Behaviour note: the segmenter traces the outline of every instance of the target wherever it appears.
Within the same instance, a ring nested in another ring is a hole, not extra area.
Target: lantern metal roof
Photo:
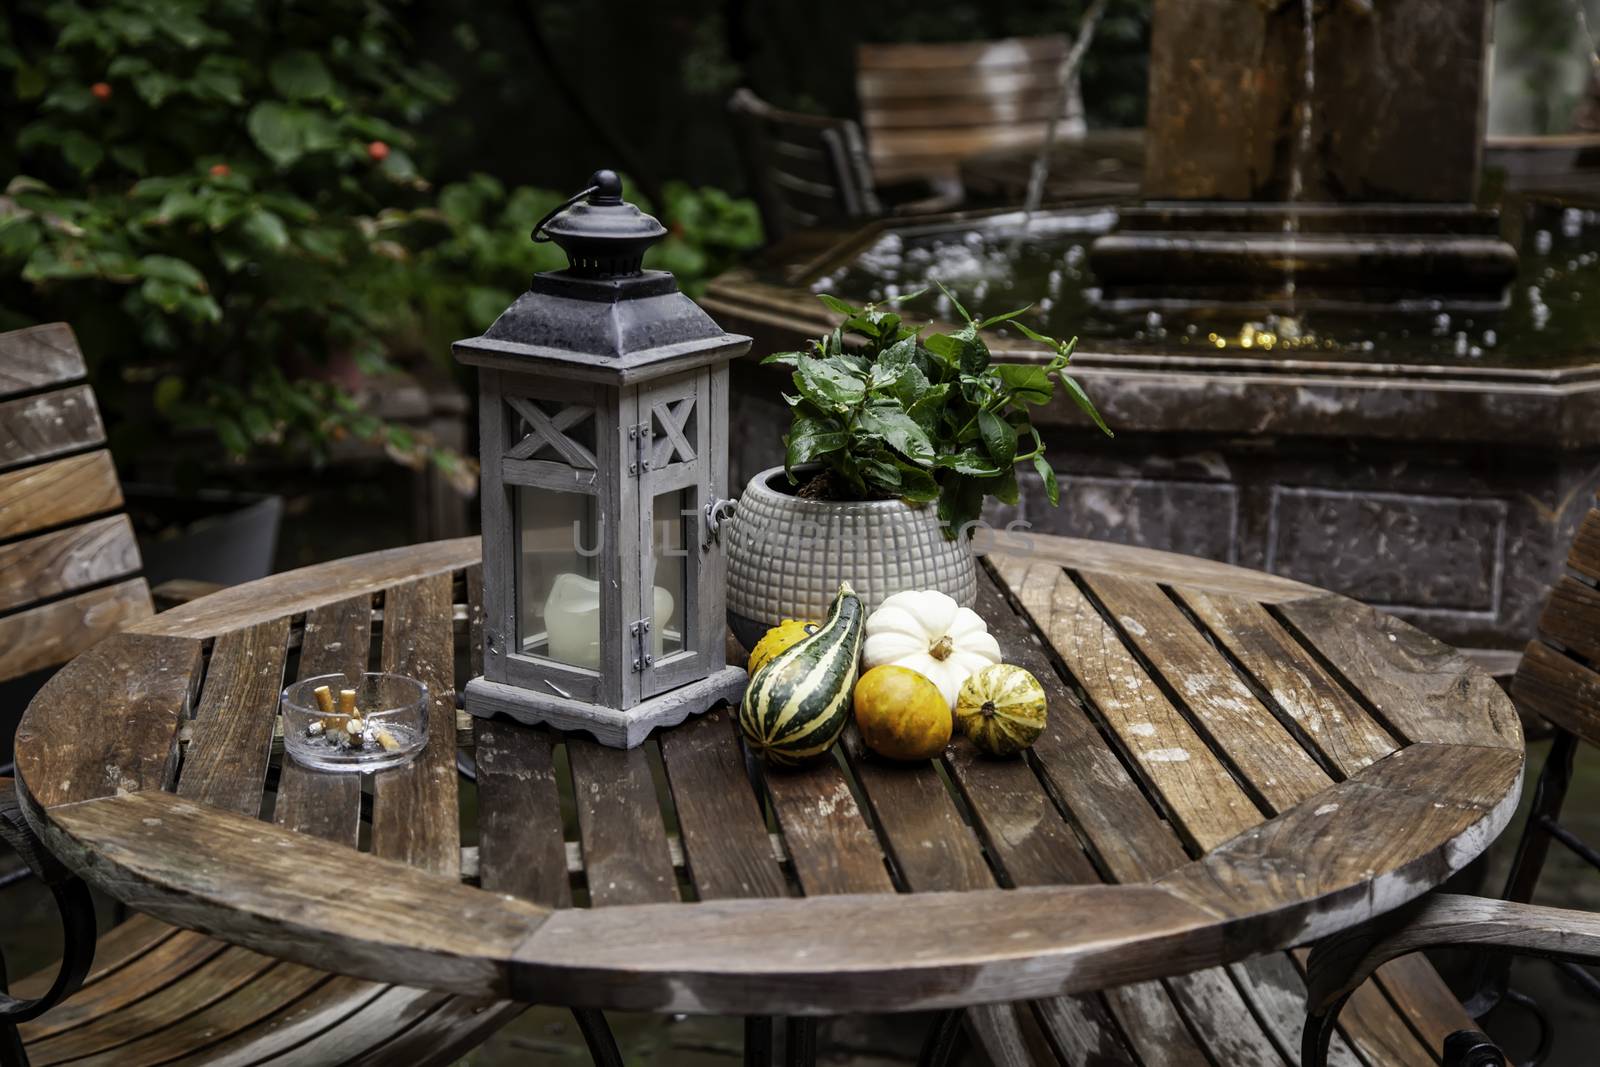
[[[642,269],[644,252],[668,232],[660,222],[621,198],[621,181],[613,171],[601,170],[594,173],[587,188],[546,216],[533,230],[534,241],[553,241],[568,255],[567,269],[535,274],[528,289],[481,336],[455,342],[452,353],[463,363],[515,371],[556,373],[574,379],[621,384],[643,381],[728,358],[729,348],[749,345],[750,338],[725,332],[681,290],[669,272]]]

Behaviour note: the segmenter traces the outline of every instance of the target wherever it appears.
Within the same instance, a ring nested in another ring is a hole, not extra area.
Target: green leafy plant
[[[786,471],[797,485],[796,467],[818,463],[823,469],[801,492],[841,499],[902,499],[914,505],[936,501],[945,536],[954,538],[979,517],[987,496],[1012,504],[1018,501],[1017,466],[1029,462],[1038,473],[1051,505],[1059,503],[1059,482],[1028,409],[1053,401],[1058,384],[1105,434],[1112,434],[1082,386],[1065,372],[1076,343],[1044,336],[1017,320],[1028,308],[978,321],[946,290],[965,324],[948,334],[910,327],[892,307],[919,294],[860,308],[826,294],[819,299],[845,320],[830,333],[811,342],[807,351],[775,354],[763,361],[792,367],[795,394],[783,396],[793,413],[786,439]],[[1006,323],[1052,352],[1046,362],[994,363],[981,331]]]
[[[424,57],[435,50],[407,33],[408,0],[97,0],[15,0],[0,11],[0,79],[14,91],[0,115],[0,330],[64,319],[78,332],[121,464],[170,454],[176,430],[199,465],[264,453],[321,461],[345,438],[365,439],[408,466],[435,462],[467,488],[476,482],[473,464],[416,433],[373,416],[367,402],[399,370],[435,379],[450,373],[448,341],[479,332],[513,299],[531,271],[560,267],[560,252],[527,241],[532,223],[571,190],[511,189],[484,175],[435,190],[425,178],[427,150],[415,130],[454,100],[454,85]],[[718,192],[668,183],[661,217],[673,233],[655,250],[689,290],[761,239],[753,206]]]

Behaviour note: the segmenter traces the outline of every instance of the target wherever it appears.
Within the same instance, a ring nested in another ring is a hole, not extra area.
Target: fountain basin
[[[1115,231],[1094,240],[1089,257],[1101,290],[1100,299],[1119,310],[1172,308],[1189,301],[1270,303],[1284,310],[1339,308],[1377,311],[1416,309],[1419,305],[1453,311],[1491,311],[1504,307],[1517,264],[1517,251],[1499,235],[1496,214],[1467,205],[1364,205],[1150,201],[1121,210]]]
[[[1186,552],[1273,571],[1363,598],[1459,645],[1487,649],[1520,649],[1600,474],[1600,202],[1535,198],[1506,204],[1500,232],[1522,261],[1504,309],[1453,313],[1434,297],[1377,317],[1335,305],[1284,317],[1268,302],[1221,305],[1193,298],[1163,313],[1125,313],[1105,300],[1088,252],[1119,220],[1118,204],[1088,204],[1051,210],[1036,218],[1012,256],[1021,214],[1004,211],[875,224],[842,239],[820,256],[797,254],[724,276],[712,285],[704,303],[724,326],[756,337],[753,356],[791,348],[837,324],[813,294],[820,290],[863,301],[919,289],[931,275],[952,286],[969,308],[991,315],[1033,302],[1029,323],[1057,336],[1081,336],[1074,370],[1119,435],[1107,442],[1065,400],[1034,415],[1065,482],[1061,508],[1049,508],[1036,477],[1022,474],[1022,501],[992,518],[1025,520],[1038,530]],[[781,459],[783,374],[751,358],[734,367],[734,484]],[[1002,360],[1038,359],[1037,347],[1016,337],[993,345]],[[934,318],[952,314],[926,299],[913,307]],[[1239,224],[1269,226],[1267,214],[1242,212]]]

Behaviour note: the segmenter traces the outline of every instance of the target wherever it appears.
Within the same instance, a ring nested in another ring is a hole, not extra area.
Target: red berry
[[[114,92],[111,85],[102,81],[93,84],[90,88],[91,94],[97,99],[103,102],[109,100]]]
[[[381,163],[389,156],[390,150],[389,146],[384,142],[380,140],[371,141],[367,146],[367,153],[370,159],[374,162]]]
[[[231,168],[225,163],[216,163],[209,168],[210,175],[217,177],[223,177],[228,176],[231,172]]]

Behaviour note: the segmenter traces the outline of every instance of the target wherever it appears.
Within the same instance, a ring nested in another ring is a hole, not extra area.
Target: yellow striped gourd
[[[852,691],[858,675],[864,618],[863,605],[848,583],[842,583],[822,626],[816,632],[768,660],[752,677],[740,707],[740,727],[752,749],[778,765],[797,765],[823,754],[834,744],[849,718]]]
[[[955,711],[956,724],[980,750],[995,756],[1012,755],[1033,744],[1042,733],[1046,724],[1046,694],[1039,680],[1023,667],[1001,664],[982,668],[967,679],[960,690]]]

